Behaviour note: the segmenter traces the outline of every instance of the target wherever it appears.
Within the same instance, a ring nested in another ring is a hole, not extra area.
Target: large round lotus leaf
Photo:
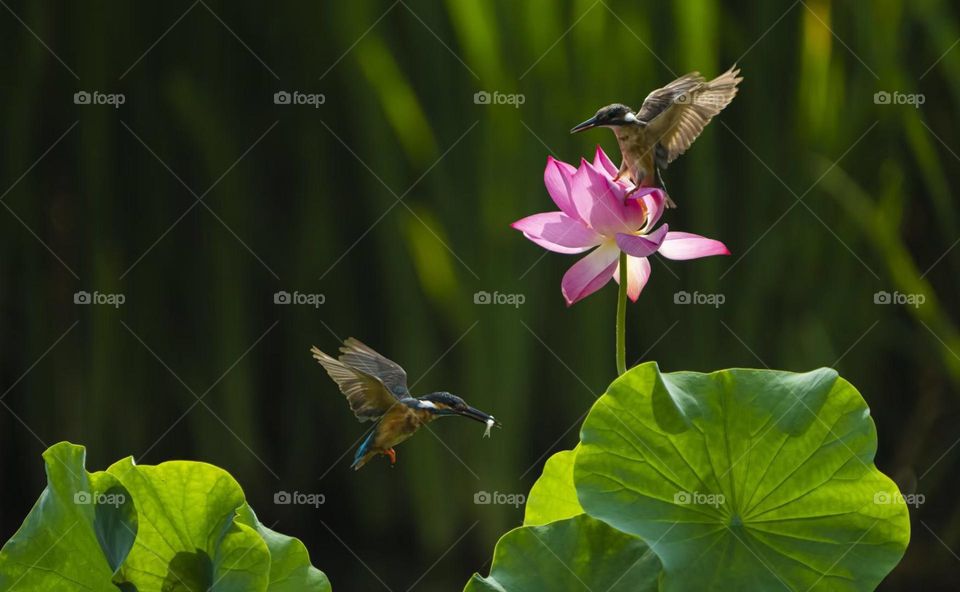
[[[112,465],[107,471],[118,478],[134,497],[141,518],[139,531],[133,548],[122,565],[116,581],[130,583],[140,590],[159,590],[177,592],[229,591],[243,592],[267,589],[270,569],[270,555],[267,545],[253,528],[235,521],[235,512],[245,503],[242,489],[226,471],[204,463],[181,461],[166,462],[156,466],[137,465],[129,458]]]
[[[665,571],[661,589],[670,592],[680,590],[764,590],[835,591],[872,590],[901,559],[909,538],[909,515],[895,484],[873,466],[877,435],[866,404],[857,391],[829,368],[801,374],[774,371],[736,369],[704,374],[686,372],[661,374],[655,363],[645,363],[616,380],[594,406],[584,424],[574,474],[579,500],[587,514],[644,539],[659,557]]]
[[[64,442],[52,446],[44,454],[48,484],[17,533],[0,549],[0,590],[7,592],[50,590],[81,590],[118,592],[111,581],[114,571],[129,551],[137,531],[137,517],[131,497],[115,478],[105,473],[88,473],[85,468],[85,451],[83,447]]]
[[[508,532],[496,545],[490,575],[485,578],[475,574],[463,592],[578,592],[586,590],[609,592],[656,592],[660,565],[656,557],[640,539],[621,532],[584,514],[539,526],[524,526]]]
[[[51,590],[202,592],[330,592],[326,576],[311,566],[305,546],[298,540],[275,532],[262,525],[245,502],[242,490],[233,478],[223,470],[205,463],[177,461],[154,466],[136,464],[129,458],[115,464],[106,472],[88,473],[84,467],[85,448],[64,442],[51,447],[44,455],[49,483],[20,529],[0,551],[0,592]]]
[[[524,525],[538,525],[572,517],[584,513],[578,501],[573,479],[573,470],[577,449],[567,451],[561,451],[551,456],[545,464],[543,472],[531,489],[525,505]]]

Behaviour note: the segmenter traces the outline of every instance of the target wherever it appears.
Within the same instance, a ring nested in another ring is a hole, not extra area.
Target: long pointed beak
[[[589,129],[596,127],[596,116],[595,116],[579,124],[570,130],[571,134],[580,132]]]
[[[477,421],[481,423],[486,423],[491,420],[494,422],[493,425],[499,428],[503,426],[493,416],[472,407],[468,407],[464,410],[456,412],[463,416]]]

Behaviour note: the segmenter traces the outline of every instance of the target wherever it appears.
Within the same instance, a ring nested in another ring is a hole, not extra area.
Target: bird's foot
[[[384,450],[384,454],[390,458],[391,466],[394,466],[396,463],[396,451],[392,448],[389,449],[385,451]]]
[[[628,190],[624,197],[625,197],[625,199],[630,197],[633,194],[641,188],[638,186],[636,186],[629,190]]]

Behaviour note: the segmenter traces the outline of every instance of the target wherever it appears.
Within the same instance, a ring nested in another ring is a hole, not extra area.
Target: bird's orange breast
[[[434,416],[427,411],[412,409],[403,405],[396,405],[381,419],[374,445],[380,449],[388,449],[402,442],[411,436],[423,425],[433,420]]]

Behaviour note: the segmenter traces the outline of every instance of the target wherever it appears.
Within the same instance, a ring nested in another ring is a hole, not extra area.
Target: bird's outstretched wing
[[[692,72],[680,77],[663,87],[652,91],[645,99],[637,114],[639,120],[651,125],[656,119],[677,103],[678,99],[701,87],[705,82],[704,77],[698,72]]]
[[[356,339],[351,337],[346,340],[340,350],[343,354],[338,358],[345,364],[377,378],[390,390],[393,395],[399,398],[405,398],[411,396],[407,384],[407,376],[402,367]]]
[[[649,133],[656,137],[663,150],[659,151],[657,165],[663,168],[686,151],[715,115],[727,106],[737,94],[737,85],[742,80],[737,67],[733,66],[730,70],[708,82],[697,71],[681,77],[662,88],[654,91],[646,98],[637,116],[639,120],[647,123]]]
[[[313,356],[325,369],[329,375],[338,385],[341,391],[346,397],[351,409],[359,421],[373,421],[378,419],[399,402],[399,398],[392,394],[381,380],[372,374],[351,366],[324,353],[316,347],[312,347],[311,352]]]

